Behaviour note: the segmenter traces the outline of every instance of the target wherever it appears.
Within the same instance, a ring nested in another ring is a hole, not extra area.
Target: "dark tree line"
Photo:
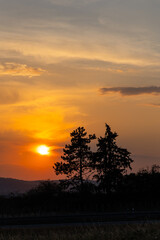
[[[54,181],[44,181],[38,186],[28,192],[24,194],[5,196],[0,196],[0,216],[11,216],[34,215],[40,215],[56,213],[62,213],[60,214],[69,213],[92,212],[125,211],[131,211],[134,207],[135,211],[157,210],[160,211],[160,166],[153,165],[151,169],[143,169],[136,173],[132,173],[123,175],[120,185],[116,187],[115,191],[111,191],[110,195],[102,191],[95,192],[94,188],[88,185],[87,190],[85,187],[85,194],[81,194],[81,192],[77,191],[64,191],[61,185]]]
[[[112,132],[110,126],[106,123],[106,129],[104,137],[99,137],[97,140],[97,151],[95,152],[91,151],[90,144],[92,140],[96,139],[95,134],[88,136],[86,131],[85,131],[84,127],[80,127],[75,130],[70,134],[71,138],[71,143],[66,145],[63,150],[64,154],[61,157],[63,161],[55,163],[53,167],[57,175],[61,174],[66,175],[66,180],[60,182],[64,187],[77,190],[83,193],[90,184],[92,179],[96,183],[95,188],[106,193],[109,193],[117,188],[121,182],[123,174],[125,173],[128,168],[131,169],[131,164],[133,161],[130,156],[131,154],[125,148],[117,147],[116,139],[118,135],[116,132]]]

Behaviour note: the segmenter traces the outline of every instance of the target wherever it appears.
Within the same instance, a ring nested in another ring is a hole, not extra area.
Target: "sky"
[[[51,179],[57,179],[52,167],[55,161],[60,161],[63,147],[70,141],[70,132],[80,126],[84,126],[89,135],[95,133],[97,137],[105,135],[105,123],[110,125],[112,130],[118,132],[117,144],[131,152],[134,161],[132,165],[133,171],[155,164],[160,164],[160,30],[159,26],[160,20],[160,0],[154,0],[55,0],[0,0],[0,142],[0,177],[8,177],[28,180]],[[50,147],[50,155],[39,155],[36,150],[38,146],[44,144]]]

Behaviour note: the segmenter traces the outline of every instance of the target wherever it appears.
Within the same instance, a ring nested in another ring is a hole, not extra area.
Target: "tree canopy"
[[[64,155],[60,157],[64,160],[60,162],[56,162],[53,167],[57,175],[62,174],[66,175],[68,179],[64,182],[66,186],[71,186],[80,190],[81,191],[83,191],[84,187],[84,179],[85,181],[87,175],[90,171],[91,169],[90,164],[92,153],[89,145],[92,140],[96,138],[94,134],[92,135],[87,136],[87,132],[86,132],[84,127],[79,127],[70,134],[71,138],[71,144],[67,144],[63,150],[64,154]]]
[[[53,167],[57,175],[62,174],[66,175],[67,179],[63,182],[66,187],[73,186],[71,187],[75,188],[80,191],[84,191],[85,186],[87,177],[92,176],[92,180],[96,180],[98,189],[103,192],[108,193],[115,190],[119,184],[121,180],[123,175],[129,167],[131,170],[131,164],[133,161],[130,156],[130,152],[126,149],[117,146],[116,139],[118,135],[116,132],[112,132],[110,127],[107,123],[106,126],[105,136],[98,138],[97,148],[97,152],[92,152],[89,145],[93,139],[97,139],[96,138],[95,134],[87,136],[87,132],[86,132],[84,127],[79,127],[70,134],[71,138],[71,143],[66,145],[63,150],[64,154],[61,157],[63,161],[55,163]]]
[[[97,174],[93,176],[97,181],[99,185],[99,188],[103,190],[105,192],[109,192],[115,189],[118,185],[121,179],[123,174],[125,173],[127,168],[131,169],[131,164],[133,161],[130,156],[131,154],[126,150],[128,149],[122,148],[117,146],[116,139],[118,135],[116,132],[112,132],[110,127],[107,123],[106,126],[105,137],[100,137],[98,138],[97,151],[95,154],[95,167],[97,171]]]

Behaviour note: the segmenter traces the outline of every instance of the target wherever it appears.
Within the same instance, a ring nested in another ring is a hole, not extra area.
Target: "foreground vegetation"
[[[137,225],[131,224],[133,225],[101,226],[92,226],[62,227],[31,229],[18,229],[14,230],[12,229],[0,230],[0,240],[37,240],[141,240],[151,240],[160,239],[160,224],[141,224]]]

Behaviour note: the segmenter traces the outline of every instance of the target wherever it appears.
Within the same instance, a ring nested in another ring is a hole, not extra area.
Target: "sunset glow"
[[[83,0],[79,1],[67,0],[49,0],[31,1],[29,5],[27,0],[0,0],[0,7],[0,64],[0,176],[4,177],[30,180],[45,179],[56,179],[57,175],[53,171],[53,163],[61,160],[64,146],[69,143],[72,130],[80,126],[84,126],[88,134],[94,134],[98,137],[103,136],[105,123],[109,124],[113,131],[117,131],[119,136],[118,140],[120,146],[124,146],[132,153],[134,161],[132,167],[134,172],[141,168],[160,163],[160,150],[159,146],[160,138],[160,46],[160,30],[159,26],[160,18],[160,1],[97,0]],[[51,150],[54,145],[54,154]]]

